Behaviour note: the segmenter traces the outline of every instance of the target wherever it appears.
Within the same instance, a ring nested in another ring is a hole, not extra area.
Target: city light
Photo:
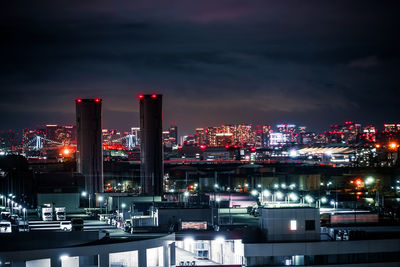
[[[271,196],[271,192],[268,190],[264,190],[263,192],[263,196],[267,197]]]
[[[283,199],[284,195],[282,192],[279,191],[275,193],[277,199],[279,200]]]
[[[398,146],[398,144],[394,142],[393,142],[389,144],[389,147],[393,150],[397,148]]]
[[[87,196],[87,192],[85,191],[84,190],[81,194],[82,197],[86,197]]]
[[[310,195],[306,195],[305,198],[306,202],[308,203],[312,203],[314,200]]]
[[[141,99],[145,96],[143,94],[139,94],[138,97],[140,99]]]
[[[297,201],[298,199],[298,198],[297,194],[293,193],[290,193],[289,195],[289,199],[293,201]]]
[[[298,156],[298,152],[295,150],[290,150],[289,155],[290,157],[294,157],[293,158]]]
[[[60,256],[60,259],[61,261],[66,260],[70,257],[69,256],[65,254],[64,254]]]
[[[251,192],[251,193],[253,196],[257,196],[259,192],[257,190],[253,189]]]
[[[70,154],[70,150],[67,148],[66,147],[63,151],[64,156],[65,155],[69,155]]]
[[[374,183],[375,179],[372,177],[370,176],[366,178],[365,183],[366,185],[370,185],[370,184]]]
[[[151,98],[152,97],[153,98],[157,98],[157,95],[156,94],[152,94]]]
[[[82,101],[81,97],[80,99],[79,97],[76,101],[79,103],[83,102]]]
[[[125,202],[124,204],[123,202],[121,205],[121,208],[125,208],[126,206]]]
[[[321,203],[323,203],[324,204],[328,202],[326,201],[328,201],[326,197],[322,197],[321,199]]]
[[[188,197],[189,196],[189,192],[187,191],[185,191],[184,194],[185,197]]]
[[[99,202],[100,202],[104,201],[104,197],[102,196],[100,196],[97,198]]]
[[[223,236],[219,236],[215,238],[216,243],[221,244],[225,242],[225,238]]]

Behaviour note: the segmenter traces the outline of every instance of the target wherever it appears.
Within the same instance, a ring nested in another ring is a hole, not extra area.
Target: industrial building
[[[88,195],[90,196],[96,193],[100,193],[104,191],[103,170],[103,158],[102,125],[102,100],[98,98],[94,99],[76,99],[76,114],[77,136],[77,149],[76,153],[77,163],[77,172],[78,172],[85,176],[85,189]]]
[[[141,182],[142,194],[155,196],[163,194],[163,177],[164,173],[163,168],[162,122],[162,95],[156,94],[152,94],[150,95],[139,95],[140,109],[140,124],[141,140],[140,144],[141,150]]]

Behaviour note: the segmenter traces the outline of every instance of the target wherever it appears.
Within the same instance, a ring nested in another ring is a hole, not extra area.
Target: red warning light
[[[96,97],[95,102],[100,102],[100,98],[97,98]]]
[[[200,149],[204,150],[206,147],[206,145],[202,144],[204,145],[200,145]]]
[[[252,147],[251,150],[253,152],[257,151],[256,150],[256,148]]]
[[[152,94],[151,98],[152,97],[153,98],[157,98],[157,95],[156,94]]]
[[[145,96],[142,94],[140,94],[138,95],[139,99],[141,99]]]
[[[225,148],[228,149],[229,149],[229,145],[225,145]]]
[[[76,101],[79,103],[83,102],[82,101],[81,97],[80,99],[79,97]]]

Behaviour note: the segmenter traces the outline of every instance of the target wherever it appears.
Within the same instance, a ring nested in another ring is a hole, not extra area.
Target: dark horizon
[[[366,125],[372,124],[381,129],[384,123],[397,123],[400,113],[397,108],[399,96],[398,68],[400,61],[397,10],[395,1],[372,2],[368,1],[297,2],[292,3],[261,1],[224,1],[195,3],[179,1],[166,3],[162,1],[128,2],[113,5],[106,1],[86,2],[46,1],[41,4],[28,2],[24,4],[7,2],[0,12],[3,41],[0,45],[2,62],[0,76],[0,110],[3,114],[0,129],[21,129],[49,123],[74,124],[74,99],[103,97],[103,128],[125,129],[139,124],[139,102],[137,96],[141,93],[156,93],[164,95],[164,128],[172,121],[179,126],[179,135],[190,134],[198,127],[224,124],[247,123],[275,125],[284,121],[306,126],[316,132],[328,129],[330,125],[350,120]]]

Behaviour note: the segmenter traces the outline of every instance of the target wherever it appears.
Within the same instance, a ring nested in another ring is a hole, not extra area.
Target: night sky
[[[349,120],[380,126],[385,122],[400,122],[399,102],[400,92],[400,29],[399,8],[394,1],[236,1],[124,1],[3,1],[0,10],[0,89],[0,129],[31,127],[48,123],[75,123],[75,98],[102,97],[104,102],[103,117],[104,127],[123,129],[138,125],[138,93],[157,93],[164,94],[164,119],[166,127],[172,120],[177,123],[181,134],[193,132],[194,128],[210,125],[241,123],[274,124],[285,121],[307,126],[313,130],[326,129],[333,123]]]

